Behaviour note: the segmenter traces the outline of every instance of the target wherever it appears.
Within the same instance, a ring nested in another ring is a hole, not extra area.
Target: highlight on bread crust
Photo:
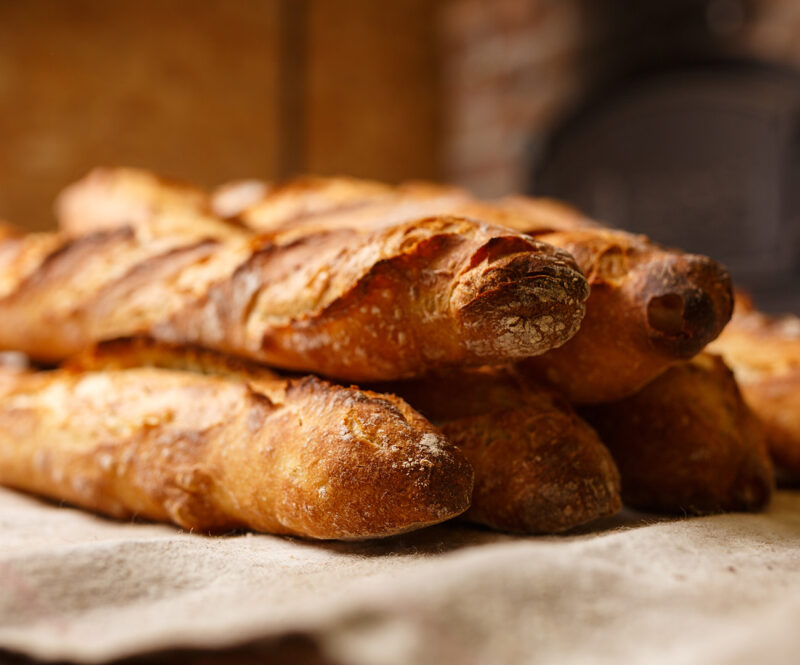
[[[148,171],[130,168],[98,167],[89,172],[85,177],[64,189],[56,199],[55,210],[61,230],[72,236],[78,236],[127,227],[133,228],[143,238],[179,234],[198,239],[240,237],[246,235],[247,229],[233,222],[227,221],[213,214],[207,193],[191,185],[162,177]]]
[[[731,372],[717,355],[702,353],[691,361],[676,364],[631,397],[612,403],[583,408],[580,412],[596,429],[614,457],[621,473],[623,502],[627,505],[645,510],[675,514],[699,514],[726,511],[751,511],[763,509],[770,500],[774,480],[763,431],[758,421],[744,402]]]
[[[672,363],[692,357],[718,335],[732,314],[731,282],[727,270],[709,258],[659,246],[643,236],[603,228],[574,209],[556,201],[516,196],[490,202],[480,201],[455,188],[413,183],[394,188],[342,178],[316,179],[288,183],[267,192],[260,201],[239,212],[242,223],[258,231],[300,232],[345,227],[367,229],[399,222],[411,215],[450,213],[484,221],[532,235],[573,254],[592,286],[585,318],[578,333],[557,350],[532,360],[530,371],[545,378],[576,403],[592,403],[620,399],[635,392]]]
[[[373,181],[341,176],[336,177],[299,176],[286,182],[264,187],[260,200],[247,200],[241,193],[234,195],[235,185],[231,183],[218,188],[211,196],[211,208],[222,213],[228,198],[227,214],[244,226],[258,232],[278,233],[288,235],[341,228],[370,230],[401,223],[420,217],[457,214],[479,218],[472,209],[465,208],[474,201],[465,190],[452,186],[415,181],[393,186]],[[239,198],[239,206],[230,206],[232,195]]]
[[[376,389],[395,392],[431,420],[467,457],[475,471],[475,483],[471,508],[463,515],[466,520],[501,530],[522,533],[555,533],[616,513],[621,506],[618,472],[611,456],[592,429],[576,415],[567,402],[550,389],[531,383],[509,369],[482,368],[442,373],[408,381],[377,385]]]
[[[588,288],[569,254],[523,235],[457,218],[429,218],[364,234],[346,229],[308,235],[286,243],[274,238],[199,238],[178,234],[142,237],[137,230],[122,227],[75,238],[47,235],[0,242],[0,315],[7,324],[0,331],[0,348],[21,350],[40,360],[58,360],[99,340],[146,332],[168,342],[197,344],[295,370],[310,370],[348,380],[380,380],[417,375],[445,365],[495,363],[542,353],[566,341],[578,329]]]
[[[270,183],[256,179],[243,179],[229,182],[216,188],[211,195],[209,201],[212,212],[218,217],[227,220],[236,219],[246,209],[262,200],[273,187]]]
[[[285,183],[265,183],[251,180],[224,184],[213,191],[210,197],[211,209],[222,218],[236,218],[246,211],[251,215],[258,215],[263,222],[259,225],[251,225],[271,231],[277,231],[285,221],[306,218],[320,212],[327,213],[335,209],[342,211],[360,207],[367,203],[373,203],[394,198],[394,187],[380,182],[343,176],[335,177],[322,177],[310,175],[296,176]]]
[[[468,508],[472,485],[472,471],[464,457],[427,421],[398,398],[331,385],[315,378],[286,380],[239,363],[226,374],[205,375],[189,371],[140,366],[142,353],[134,346],[119,342],[73,362],[72,368],[41,372],[0,370],[0,483],[120,518],[135,516],[174,523],[191,530],[216,531],[239,528],[322,539],[359,539],[391,535],[449,519]],[[199,353],[192,362],[202,368],[207,354]]]
[[[800,317],[792,315],[770,316],[757,311],[747,296],[737,292],[733,319],[720,336],[710,347],[713,352],[721,354],[733,370],[747,403],[763,423],[772,457],[778,467],[796,477],[800,477]]]

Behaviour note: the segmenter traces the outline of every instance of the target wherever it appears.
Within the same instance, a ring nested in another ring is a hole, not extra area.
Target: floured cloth
[[[330,660],[354,665],[572,663],[794,664],[800,661],[800,491],[779,491],[768,513],[674,520],[639,519],[593,532],[556,537],[517,537],[448,524],[392,539],[359,544],[321,543],[250,534],[210,537],[186,533],[168,526],[119,523],[0,489],[0,647],[40,658],[95,662],[169,648],[216,648],[298,632],[310,635]]]

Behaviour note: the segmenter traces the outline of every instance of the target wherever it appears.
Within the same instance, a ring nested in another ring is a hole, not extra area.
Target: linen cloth
[[[40,658],[92,663],[169,648],[217,648],[299,632],[310,636],[331,661],[355,665],[571,663],[660,663],[735,664],[800,662],[800,491],[779,491],[767,513],[666,520],[631,514],[567,536],[518,537],[451,523],[391,539],[361,543],[320,543],[256,534],[196,535],[169,526],[116,522],[0,488],[0,647]]]

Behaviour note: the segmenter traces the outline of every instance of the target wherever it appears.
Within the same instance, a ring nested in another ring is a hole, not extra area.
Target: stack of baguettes
[[[41,370],[7,364],[0,369],[0,483],[119,517],[139,516],[204,531],[244,528],[316,538],[355,539],[390,535],[456,517],[512,532],[555,533],[616,512],[622,505],[671,513],[761,509],[772,494],[773,474],[766,439],[778,463],[800,474],[800,425],[797,420],[800,326],[760,327],[757,339],[733,332],[715,342],[733,363],[755,415],[744,402],[731,372],[719,357],[703,351],[730,319],[734,300],[727,272],[708,258],[659,247],[644,237],[602,227],[556,202],[521,198],[481,201],[458,189],[423,183],[394,186],[345,178],[302,178],[276,187],[252,181],[227,184],[211,194],[131,169],[99,169],[61,193],[57,206],[61,232],[25,235],[0,226],[0,349],[23,352]],[[762,354],[756,368],[748,367],[752,347]]]

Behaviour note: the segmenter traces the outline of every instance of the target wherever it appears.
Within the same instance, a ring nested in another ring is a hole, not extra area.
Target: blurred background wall
[[[395,182],[411,178],[447,179],[489,197],[515,191],[565,198],[605,221],[720,258],[767,309],[800,309],[800,121],[800,2],[789,0],[320,0],[0,0],[0,216],[31,229],[50,227],[52,198],[62,187],[99,163],[142,166],[207,186],[242,177],[281,179],[297,173],[350,174]]]
[[[440,177],[438,154],[439,94],[435,2],[416,0],[377,2],[367,0],[0,0],[0,216],[32,229],[52,226],[50,207],[57,190],[98,164],[120,164],[146,167],[208,186],[239,177],[283,178],[298,172],[348,173],[394,181],[412,177]]]

